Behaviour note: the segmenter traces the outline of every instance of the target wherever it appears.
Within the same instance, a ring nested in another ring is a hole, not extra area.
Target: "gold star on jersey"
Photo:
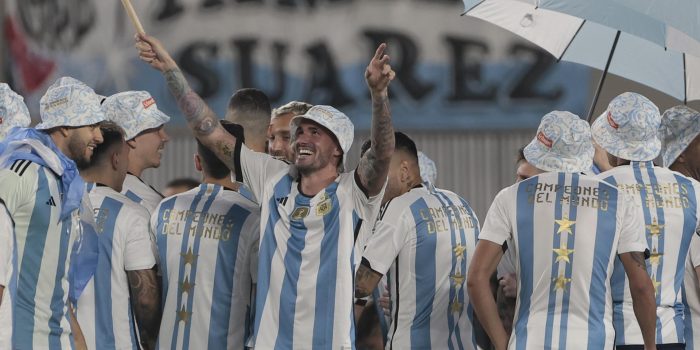
[[[654,218],[651,225],[646,225],[646,227],[648,231],[651,236],[658,236],[662,234],[663,229],[665,225],[662,225],[658,224],[658,222],[656,218]]]
[[[570,263],[569,255],[570,255],[575,251],[572,249],[567,249],[566,245],[562,245],[562,247],[558,249],[553,249],[553,253],[557,254],[556,262],[561,262]]]
[[[571,228],[574,224],[575,226],[575,221],[571,221],[567,216],[564,216],[563,218],[559,220],[555,220],[555,221],[559,226],[557,233],[562,234],[560,233],[565,233],[572,234],[572,230]]]

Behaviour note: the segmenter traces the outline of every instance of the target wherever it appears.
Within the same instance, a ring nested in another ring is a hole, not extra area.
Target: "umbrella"
[[[666,49],[663,45],[669,44],[669,33],[675,35],[681,32],[671,30],[662,22],[629,10],[629,18],[634,18],[642,24],[636,25],[630,20],[616,27],[611,27],[583,18],[541,7],[545,2],[562,0],[542,0],[535,4],[530,0],[464,0],[467,10],[464,14],[492,23],[510,31],[532,42],[547,51],[558,59],[586,65],[603,71],[593,102],[588,114],[589,121],[608,72],[641,83],[685,102],[700,99],[700,58],[682,52],[700,53],[700,43],[686,36],[681,39],[677,37],[671,42],[684,42],[683,52]],[[591,7],[578,0],[567,0],[579,3],[578,11],[588,11]],[[620,26],[637,34],[622,31]],[[622,11],[620,5],[612,10]],[[654,27],[656,31],[652,31],[648,27]],[[603,0],[585,0],[596,2]],[[601,22],[607,21],[602,17]],[[590,13],[585,17],[591,17]]]
[[[619,4],[648,16],[662,21],[666,23],[670,23],[676,28],[696,39],[700,41],[700,1],[694,0],[665,0],[661,1],[657,0],[611,0],[614,4]]]

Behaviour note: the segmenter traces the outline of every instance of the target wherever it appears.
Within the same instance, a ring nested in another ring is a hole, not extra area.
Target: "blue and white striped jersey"
[[[14,239],[14,229],[12,220],[3,203],[0,203],[0,286],[4,287],[0,307],[0,326],[0,344],[0,349],[12,349],[12,293],[10,293],[10,283],[15,283],[13,276],[13,261],[16,257],[14,250],[15,246]]]
[[[615,187],[589,176],[569,173],[544,173],[505,188],[496,197],[486,217],[479,239],[491,241],[501,245],[511,238],[515,269],[518,279],[516,311],[509,349],[609,349],[613,347],[615,334],[612,324],[612,305],[610,291],[610,278],[617,253],[644,252],[647,248],[644,240],[642,223],[634,218],[635,208],[629,205]]]
[[[149,230],[149,216],[144,208],[107,186],[96,184],[88,184],[89,197],[94,209],[94,216],[98,237],[98,258],[96,272],[78,300],[77,317],[89,349],[140,349],[130,299],[130,290],[127,275],[127,271],[148,270],[155,266],[155,242],[151,241]]]
[[[255,347],[261,349],[309,349],[313,347],[328,349],[350,349],[354,347],[354,318],[353,313],[354,295],[354,247],[355,239],[363,225],[371,225],[379,210],[383,191],[376,196],[368,198],[358,183],[354,172],[340,174],[334,182],[311,198],[300,193],[297,178],[290,173],[293,167],[268,155],[251,151],[244,146],[236,150],[241,153],[235,169],[240,169],[243,180],[262,207],[258,281],[256,298]]]
[[[154,209],[164,197],[157,191],[138,177],[132,174],[128,173],[125,178],[121,193],[123,194],[136,203],[144,207],[152,214]]]
[[[218,185],[203,184],[196,188],[167,198],[158,205],[151,218],[151,227],[156,236],[163,282],[163,301],[164,307],[158,342],[159,349],[242,349],[250,328],[251,288],[257,277],[257,252],[259,232],[259,210],[257,206],[237,192]]]
[[[390,285],[392,304],[392,323],[389,328],[388,349],[478,349],[472,324],[473,312],[466,289],[466,276],[476,244],[480,224],[466,200],[449,191],[420,186],[386,203],[381,211],[373,233],[363,254],[363,264],[384,276],[391,269]]]
[[[684,334],[682,287],[684,276],[684,268],[691,240],[697,229],[700,217],[697,204],[700,193],[700,188],[697,182],[667,168],[656,167],[650,162],[633,162],[629,165],[617,167],[596,176],[616,187],[630,198],[634,206],[638,220],[643,222],[645,226],[643,231],[651,254],[647,262],[647,268],[656,291],[657,314],[656,344],[685,343]],[[642,334],[634,313],[628,280],[621,262],[617,258],[611,282],[617,345],[643,345]]]
[[[73,243],[80,234],[80,215],[78,209],[61,221],[60,216],[62,206],[60,184],[61,179],[50,169],[27,160],[17,160],[7,168],[0,170],[0,196],[15,224],[16,262],[15,266],[17,275],[16,285],[9,288],[17,293],[13,295],[13,347],[23,349],[63,349],[71,347],[70,327],[68,315],[68,305],[69,285],[67,277]]]
[[[700,349],[700,277],[697,273],[696,268],[700,267],[700,236],[694,235],[691,241],[687,260],[685,266],[685,270],[683,292],[683,298],[685,307],[684,324],[686,347],[687,350],[693,350]]]

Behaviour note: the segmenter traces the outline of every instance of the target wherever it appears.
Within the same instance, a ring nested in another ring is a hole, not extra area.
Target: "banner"
[[[463,9],[462,0],[132,0],[146,31],[162,40],[185,73],[194,89],[223,117],[231,93],[242,87],[256,87],[267,93],[274,107],[295,100],[334,105],[351,117],[358,129],[369,129],[371,113],[368,91],[364,81],[364,70],[379,43],[387,42],[392,65],[398,76],[391,86],[392,110],[396,126],[402,129],[467,129],[534,128],[545,113],[555,109],[568,110],[580,115],[585,112],[589,99],[590,69],[572,64],[556,62],[551,56],[494,25],[459,16]],[[8,0],[4,34],[8,42],[14,87],[24,93],[32,111],[38,111],[38,101],[48,85],[60,76],[69,75],[81,80],[106,95],[125,90],[147,90],[155,97],[161,109],[175,117],[174,122],[184,124],[160,74],[138,60],[133,43],[134,30],[119,0]]]

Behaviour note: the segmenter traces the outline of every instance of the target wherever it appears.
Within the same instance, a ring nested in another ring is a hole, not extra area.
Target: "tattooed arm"
[[[389,56],[383,54],[387,44],[381,44],[377,50],[365,73],[365,78],[372,97],[372,112],[371,147],[360,160],[357,171],[361,184],[367,191],[368,196],[374,196],[380,193],[387,177],[390,160],[394,150],[394,132],[392,124],[388,93],[388,86],[395,75],[389,64]]]
[[[75,315],[73,308],[71,303],[68,303],[69,321],[73,338],[74,344],[74,350],[87,350],[87,347],[85,339],[80,326]]]
[[[644,341],[645,349],[655,349],[656,309],[655,290],[646,268],[644,253],[638,252],[621,253],[619,256],[629,280],[629,285],[633,301],[634,312],[641,329]]]
[[[148,35],[141,35],[136,38],[136,47],[139,51],[139,58],[161,72],[165,78],[169,89],[175,99],[189,126],[197,139],[209,149],[213,151],[222,162],[235,173],[233,155],[236,144],[236,138],[227,132],[219,123],[219,119],[215,114],[197,93],[193,91],[176,63],[158,40]]]
[[[369,267],[365,265],[363,260],[363,264],[360,265],[356,274],[355,287],[355,298],[364,298],[370,295],[377,286],[383,275],[373,270]]]
[[[142,344],[145,349],[155,349],[156,341],[159,331],[161,319],[161,292],[158,286],[157,280],[156,267],[152,269],[144,270],[127,271],[127,275],[129,284],[131,301],[135,319],[136,319]]]

